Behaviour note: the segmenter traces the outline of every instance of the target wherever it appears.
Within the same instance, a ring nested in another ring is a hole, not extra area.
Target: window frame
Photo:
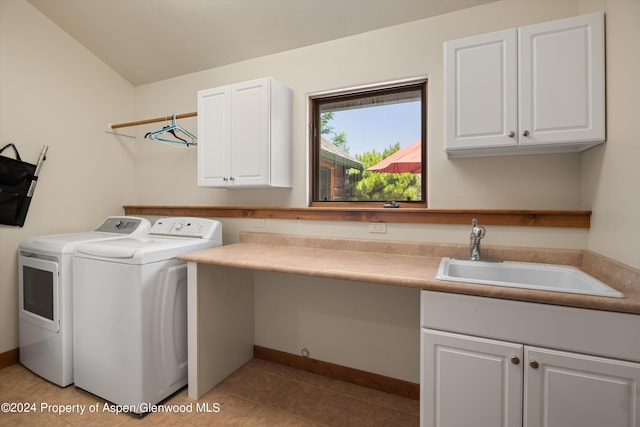
[[[421,136],[422,146],[421,201],[397,201],[399,208],[427,208],[427,187],[428,183],[427,172],[427,126],[428,77],[422,77],[410,79],[349,88],[308,95],[309,130],[308,203],[308,207],[368,208],[383,208],[384,202],[380,201],[326,201],[314,200],[317,185],[320,179],[320,147],[321,143],[320,124],[320,106],[326,103],[368,96],[377,93],[386,93],[401,92],[419,89],[422,97],[421,106]]]

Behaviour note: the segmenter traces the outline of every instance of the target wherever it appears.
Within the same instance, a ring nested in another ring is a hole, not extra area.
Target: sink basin
[[[575,267],[562,265],[519,262],[507,262],[475,261],[451,258],[442,258],[436,277],[440,280],[498,286],[570,293],[620,298],[624,298],[623,294],[612,288]]]

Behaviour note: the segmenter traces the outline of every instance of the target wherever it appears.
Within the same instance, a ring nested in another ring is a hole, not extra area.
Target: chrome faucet
[[[480,260],[481,254],[480,243],[482,238],[485,238],[486,230],[484,226],[478,225],[476,218],[472,218],[472,228],[470,236],[470,258],[472,261],[476,261]]]

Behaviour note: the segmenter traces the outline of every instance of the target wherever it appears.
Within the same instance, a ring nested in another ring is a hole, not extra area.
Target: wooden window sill
[[[208,206],[124,205],[125,215],[183,216],[206,217],[285,219],[308,220],[347,221],[405,223],[454,224],[470,224],[472,218],[477,218],[479,223],[488,225],[581,228],[589,228],[591,211],[585,210],[512,210],[490,209],[454,209],[402,208],[352,208],[330,207],[311,207],[305,208],[283,207],[217,206]]]

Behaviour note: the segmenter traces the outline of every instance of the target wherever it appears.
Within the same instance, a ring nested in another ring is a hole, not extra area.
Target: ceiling
[[[385,27],[404,23],[490,2],[496,0],[27,0],[37,9],[135,86],[326,41]]]

